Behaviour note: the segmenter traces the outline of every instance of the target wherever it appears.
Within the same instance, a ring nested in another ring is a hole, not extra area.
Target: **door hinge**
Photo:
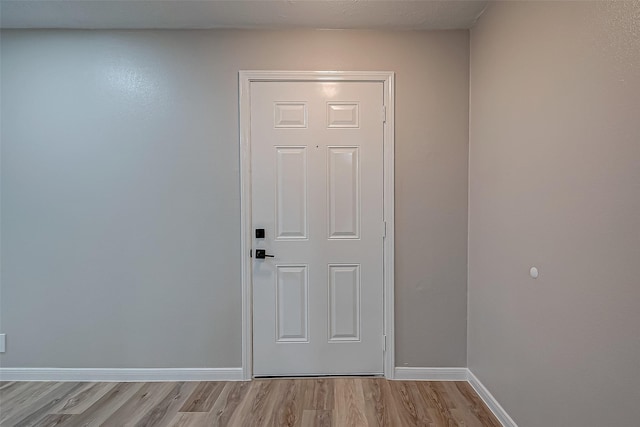
[[[387,110],[386,106],[383,105],[382,109],[382,113],[383,123],[386,123],[387,119]]]
[[[387,222],[385,221],[383,221],[383,236],[381,237],[386,238],[387,232]]]
[[[383,335],[383,352],[386,352],[387,346],[387,339],[386,335]]]

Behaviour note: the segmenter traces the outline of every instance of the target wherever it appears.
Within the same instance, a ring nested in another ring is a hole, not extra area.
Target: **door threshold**
[[[297,375],[271,375],[254,376],[253,379],[307,379],[320,378],[324,379],[341,378],[384,378],[384,374],[380,373],[381,374],[329,374],[325,375],[321,374]]]

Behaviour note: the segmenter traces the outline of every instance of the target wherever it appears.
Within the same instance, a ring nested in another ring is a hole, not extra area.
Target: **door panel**
[[[252,220],[254,228],[265,228],[265,238],[253,239],[253,249],[265,249],[273,258],[253,259],[253,323],[254,375],[375,374],[383,371],[383,117],[383,84],[379,82],[251,82],[251,126]]]
[[[307,239],[307,176],[306,147],[285,147],[275,147],[276,157],[276,239]]]
[[[297,266],[288,266],[278,265],[276,268],[276,286],[277,297],[276,318],[278,335],[277,342],[308,342],[308,283],[307,266],[303,265]]]
[[[328,171],[327,175],[328,181],[328,207],[329,239],[359,239],[360,219],[360,186],[359,147],[328,147]]]
[[[329,322],[330,328],[329,341],[360,341],[360,273],[360,265],[329,265],[329,289],[330,293],[329,306]]]

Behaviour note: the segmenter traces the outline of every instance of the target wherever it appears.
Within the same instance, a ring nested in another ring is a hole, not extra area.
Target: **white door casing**
[[[393,370],[393,129],[392,115],[393,73],[279,72],[240,72],[240,103],[241,125],[243,292],[243,369],[245,378],[264,375],[370,374],[383,372],[390,378]],[[276,257],[264,259],[249,258],[249,250],[263,249]],[[255,228],[266,229],[265,239],[255,239]]]

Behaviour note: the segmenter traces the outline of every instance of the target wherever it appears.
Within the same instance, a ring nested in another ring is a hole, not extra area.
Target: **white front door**
[[[253,371],[255,376],[353,374],[378,374],[383,372],[383,83],[379,82],[251,82],[250,118],[253,261]],[[255,237],[258,229],[264,230],[264,237]],[[259,258],[265,253],[274,257]]]

